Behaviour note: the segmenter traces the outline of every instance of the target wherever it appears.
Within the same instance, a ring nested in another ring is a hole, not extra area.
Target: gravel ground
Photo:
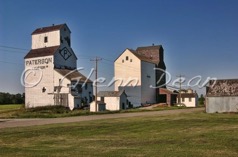
[[[170,115],[175,114],[186,113],[190,113],[198,111],[203,111],[206,109],[202,108],[192,108],[188,109],[168,110],[160,111],[140,112],[132,113],[128,113],[108,114],[99,115],[81,116],[74,117],[58,118],[50,118],[46,119],[42,118],[32,119],[0,119],[0,129],[6,128],[21,127],[33,126],[42,125],[52,124],[65,123],[69,123],[87,121],[98,120],[105,119],[124,118],[130,117],[145,116]]]

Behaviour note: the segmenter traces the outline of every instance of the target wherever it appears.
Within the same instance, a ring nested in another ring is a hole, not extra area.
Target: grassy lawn
[[[7,117],[11,117],[12,114],[19,111],[23,106],[22,104],[8,104],[6,105],[0,105],[0,118],[4,117],[9,118]]]
[[[83,122],[78,123],[62,124],[49,125],[33,127],[0,129],[0,156],[87,156],[147,156],[189,156],[212,156],[210,157],[218,156],[222,157],[227,156],[238,156],[238,114],[208,114],[200,112],[196,113],[184,114],[177,115],[148,117],[140,117]]]
[[[88,110],[74,110],[72,111],[63,107],[64,106],[53,106],[39,107],[28,109],[23,108],[22,105],[2,105],[4,106],[0,106],[0,118],[56,118],[61,117],[80,116],[85,115],[104,114],[123,113],[140,112],[157,111],[166,110],[183,109],[186,107],[158,107],[151,109],[141,110],[143,109],[135,108],[126,110],[116,111],[106,111],[97,113],[93,113]]]
[[[0,105],[0,113],[2,111],[11,110],[20,109],[22,106],[22,104],[9,104],[5,105]]]

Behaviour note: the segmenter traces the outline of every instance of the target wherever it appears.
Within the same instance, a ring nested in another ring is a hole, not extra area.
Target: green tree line
[[[0,92],[0,104],[24,104],[25,95],[24,93],[22,94],[18,94],[20,93],[16,94],[13,94]]]
[[[202,93],[198,100],[200,106],[201,105],[205,105],[205,99],[203,95]]]

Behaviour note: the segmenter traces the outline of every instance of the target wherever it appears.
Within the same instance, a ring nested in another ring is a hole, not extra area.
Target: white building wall
[[[66,78],[66,77],[61,75],[61,74],[54,70],[54,76],[53,74],[54,82],[54,86],[59,86],[60,84],[61,88],[61,91],[59,92],[64,93],[69,93],[70,91],[68,85],[71,85],[71,81]]]
[[[74,95],[73,97],[71,93],[69,93],[68,96],[68,102],[69,104],[68,105],[70,109],[70,110],[74,109],[75,105]]]
[[[114,75],[116,80],[120,80],[115,82],[115,88],[114,86],[115,91],[122,90],[124,89],[128,96],[128,99],[134,107],[142,105],[141,104],[141,61],[132,53],[127,49],[121,54],[121,55],[114,63]],[[120,86],[121,81],[122,80],[123,81],[121,85]],[[129,81],[133,80],[132,81],[132,82]],[[128,61],[127,59],[128,56]]]
[[[95,101],[94,101],[90,103],[90,112],[96,112]],[[98,110],[98,104],[97,106],[97,112]]]
[[[184,98],[184,102],[181,98],[181,103],[185,104],[186,107],[197,107],[197,98],[195,97],[196,98],[191,98],[191,101],[189,101],[189,98]],[[177,104],[179,102],[177,97]]]
[[[104,97],[104,101],[106,104],[106,110],[115,111],[120,110],[120,97]]]
[[[151,103],[156,103],[156,90],[155,88],[151,88],[151,86],[155,87],[156,85],[156,81],[155,72],[154,67],[155,69],[155,64],[150,63],[142,61],[141,64],[141,78],[142,82],[141,91],[141,102],[142,104]]]
[[[60,32],[58,29],[57,31],[53,31],[39,34],[36,34],[32,35],[32,49],[36,49],[48,47],[56,46],[60,45]],[[45,43],[44,40],[45,36],[46,37],[48,38],[48,42]]]
[[[33,107],[44,106],[49,105],[53,105],[54,103],[53,95],[50,93],[53,93],[54,89],[53,78],[53,69],[54,67],[53,63],[54,61],[52,56],[47,56],[45,57],[40,57],[25,59],[25,75],[24,79],[25,87],[25,104],[26,108]],[[41,69],[39,70],[30,70],[32,69]],[[42,91],[43,88],[45,88],[45,92]]]
[[[191,102],[190,103],[189,98],[185,98],[185,102],[183,102],[186,106],[187,107],[196,107],[196,99],[195,98],[191,98]]]

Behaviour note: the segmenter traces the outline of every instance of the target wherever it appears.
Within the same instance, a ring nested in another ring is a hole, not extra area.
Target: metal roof
[[[73,81],[86,82],[84,81],[88,82],[92,82],[92,81],[79,72],[77,69],[73,70],[63,69],[53,69],[63,76],[69,80]]]
[[[66,24],[58,24],[60,25],[55,25],[39,28],[38,28],[32,32],[32,35],[44,33],[54,31],[61,30],[59,29],[63,28],[63,26],[66,26],[68,28],[69,32],[70,30]]]
[[[207,88],[207,94],[205,94],[209,97],[210,95],[211,97],[214,96],[238,96],[238,79],[224,79],[220,80],[210,80],[209,85]]]
[[[24,58],[24,59],[31,58],[40,57],[47,56],[51,56],[55,54],[59,48],[61,46],[52,46],[54,47],[49,47],[37,49],[34,49],[30,50]]]
[[[163,57],[163,49],[162,45],[154,45],[152,46],[139,47],[135,50],[127,48],[127,49],[123,51],[126,52],[124,51],[128,50],[133,54],[139,59],[142,61],[148,62],[154,64],[159,65],[159,64],[165,67],[165,65],[163,60],[164,59],[159,57]],[[115,61],[120,57],[123,53],[118,56],[118,57]]]
[[[102,91],[98,92],[97,96],[100,97],[119,97],[124,93],[126,92],[123,90],[119,91]]]

